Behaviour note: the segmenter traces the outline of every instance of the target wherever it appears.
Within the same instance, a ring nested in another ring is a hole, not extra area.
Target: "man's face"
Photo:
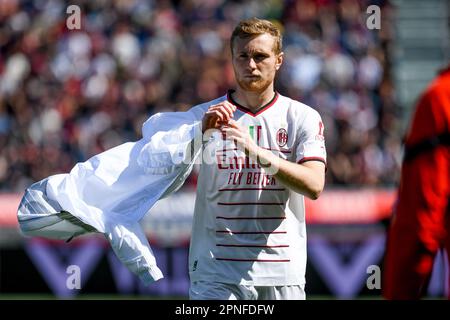
[[[276,54],[274,51],[275,37],[269,34],[263,34],[251,38],[243,39],[238,37],[234,39],[232,55],[232,61],[236,80],[239,86],[246,91],[257,92],[263,92],[267,87],[273,83],[276,72],[281,66],[283,58],[283,53]]]

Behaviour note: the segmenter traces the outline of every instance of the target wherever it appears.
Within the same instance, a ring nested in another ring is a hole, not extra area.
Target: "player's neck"
[[[257,111],[260,107],[265,105],[269,103],[273,99],[274,95],[274,89],[273,84],[263,91],[258,93],[256,92],[245,91],[239,87],[237,87],[235,92],[232,95],[233,100],[237,102],[238,104],[243,106],[252,111]]]

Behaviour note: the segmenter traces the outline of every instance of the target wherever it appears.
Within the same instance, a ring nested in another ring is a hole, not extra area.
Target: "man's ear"
[[[279,70],[283,62],[284,54],[284,52],[281,52],[277,55],[275,67],[277,71]]]

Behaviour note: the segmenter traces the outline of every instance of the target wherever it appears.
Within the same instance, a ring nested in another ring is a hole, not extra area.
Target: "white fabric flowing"
[[[74,236],[94,231],[102,233],[106,236],[118,258],[147,285],[163,277],[157,265],[146,236],[139,223],[142,218],[158,200],[179,189],[191,171],[195,160],[201,152],[201,121],[191,111],[158,113],[152,116],[143,125],[143,138],[136,142],[128,142],[99,154],[84,162],[76,164],[69,173],[51,176],[34,184],[27,189],[18,209],[18,217],[20,228],[24,235],[70,240]]]

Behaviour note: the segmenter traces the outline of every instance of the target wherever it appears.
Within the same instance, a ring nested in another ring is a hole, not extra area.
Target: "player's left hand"
[[[241,126],[234,120],[230,120],[227,125],[222,126],[222,131],[225,135],[225,138],[228,140],[234,141],[238,149],[243,151],[248,156],[252,157],[256,157],[259,147],[251,137],[247,130]]]

